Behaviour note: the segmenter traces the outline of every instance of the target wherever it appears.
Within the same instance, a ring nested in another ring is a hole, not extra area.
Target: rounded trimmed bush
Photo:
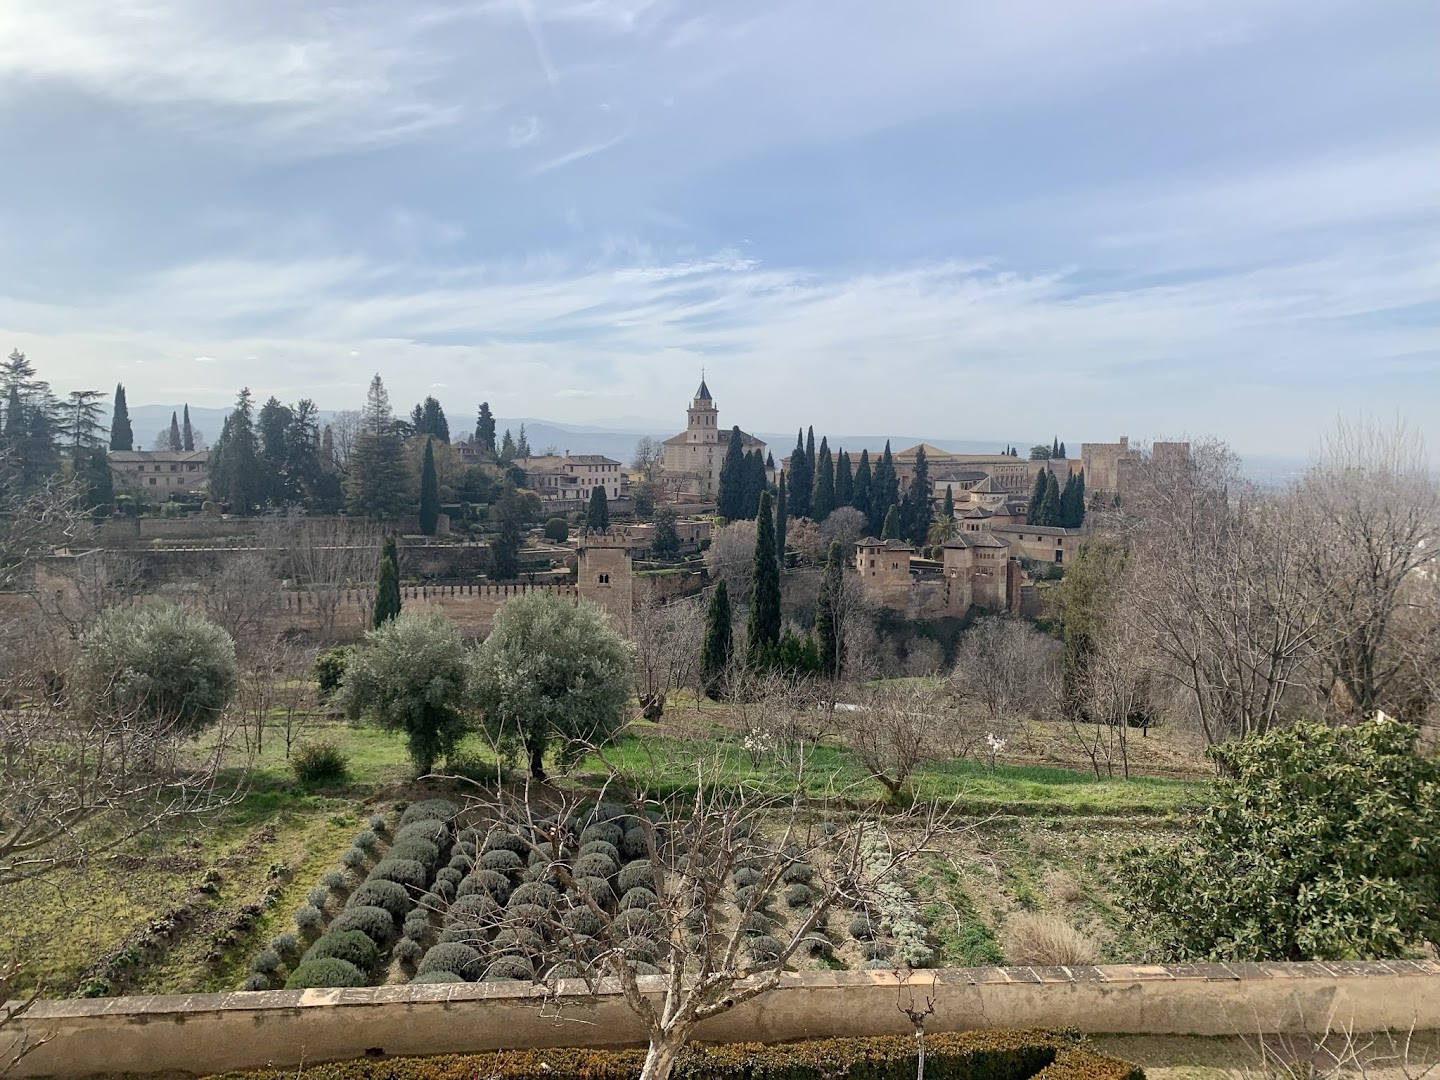
[[[378,843],[378,835],[373,831],[367,829],[357,834],[352,841],[352,846],[368,851],[374,848]]]
[[[636,936],[628,939],[624,944],[624,954],[629,959],[639,960],[654,964],[659,958],[662,948],[654,941],[646,937]]]
[[[682,920],[682,925],[685,930],[691,933],[699,933],[704,930],[707,921],[704,909],[697,907],[687,911]]]
[[[541,929],[548,927],[553,921],[552,909],[536,904],[513,905],[506,909],[505,920],[519,925]]]
[[[570,960],[565,960],[557,963],[551,967],[545,976],[547,980],[572,979],[584,977],[585,971],[578,963]]]
[[[782,874],[782,880],[787,883],[808,885],[812,881],[814,874],[813,867],[803,862],[795,862],[787,866]]]
[[[652,976],[661,974],[660,969],[651,963],[640,960],[628,960],[627,964],[637,976]]]
[[[527,864],[532,870],[537,867],[557,862],[569,861],[570,853],[562,847],[558,857],[555,853],[554,845],[547,841],[541,841],[535,848],[531,849],[526,857]]]
[[[389,912],[394,919],[400,920],[412,909],[413,903],[409,893],[403,885],[386,879],[366,880],[350,894],[346,904],[347,908],[366,906],[379,907]]]
[[[379,964],[379,951],[372,939],[359,930],[331,930],[316,941],[302,957],[301,964],[328,958],[334,958],[346,961],[362,971],[373,971]]]
[[[330,932],[355,930],[363,933],[378,945],[383,945],[394,933],[394,920],[388,911],[379,907],[367,905],[360,905],[353,907],[348,907],[338,915],[331,925]]]
[[[499,906],[507,902],[511,891],[509,879],[499,871],[482,869],[476,871],[461,881],[457,889],[457,898],[463,898],[473,895],[482,895],[492,900]]]
[[[756,910],[763,910],[770,906],[774,898],[773,893],[768,892],[760,893],[757,886],[746,886],[736,890],[735,897],[735,904],[742,910],[752,907]]]
[[[282,961],[280,954],[272,948],[266,948],[255,956],[251,964],[251,971],[260,974],[268,974],[276,970],[280,965]]]
[[[647,888],[637,887],[629,890],[620,898],[619,905],[620,910],[637,909],[650,910],[658,904],[658,898],[654,892]]]
[[[592,841],[603,841],[615,847],[618,852],[624,838],[624,831],[617,825],[607,821],[591,823],[582,830],[579,837],[579,842],[583,845]]]
[[[334,956],[300,963],[285,982],[285,989],[329,988],[340,987],[361,987],[367,984],[366,975],[353,964]]]
[[[746,937],[745,947],[750,956],[756,961],[767,962],[776,960],[783,951],[783,946],[779,940],[768,934]]]
[[[463,943],[483,952],[482,947],[490,940],[491,928],[477,921],[467,919],[447,924],[437,937],[437,943]]]
[[[819,934],[810,934],[801,939],[797,950],[814,959],[828,959],[834,956],[834,945],[828,938]]]
[[[520,855],[508,849],[495,849],[480,855],[479,864],[482,869],[499,872],[510,873],[522,870],[525,865]]]
[[[476,867],[477,863],[473,854],[457,853],[451,857],[448,863],[448,868],[458,870],[464,876],[468,876]]]
[[[497,934],[493,942],[493,947],[496,952],[504,954],[538,955],[544,951],[544,940],[536,931],[523,926],[506,928]]]
[[[387,856],[370,871],[366,881],[392,881],[414,891],[424,891],[428,880],[428,873],[424,865],[417,861],[409,859],[398,859]]]
[[[603,840],[593,840],[581,845],[578,854],[580,858],[592,854],[602,854],[606,856],[618,867],[620,860],[620,854],[615,845]]]
[[[330,890],[322,887],[317,887],[312,889],[307,893],[306,900],[308,905],[318,908],[323,908],[330,896]]]
[[[406,964],[415,964],[423,957],[425,949],[418,942],[406,936],[398,942],[392,951],[393,960]]]
[[[471,946],[456,942],[447,942],[434,945],[427,951],[417,967],[417,974],[421,975],[436,971],[449,971],[468,981],[473,980],[480,970],[482,962],[481,954]]]
[[[861,970],[892,970],[894,966],[892,962],[885,960],[875,959],[864,961],[861,966]]]
[[[494,921],[502,908],[489,896],[482,892],[476,892],[458,898],[450,907],[448,914],[451,919],[464,918],[479,920]]]
[[[626,866],[621,870],[616,879],[616,890],[621,896],[637,887],[642,887],[653,891],[655,883],[653,867],[647,862],[635,862]]]
[[[482,981],[531,981],[535,974],[533,966],[528,959],[515,955],[503,955],[496,958],[485,971]]]
[[[427,912],[417,909],[406,916],[402,929],[403,935],[416,940],[422,939],[428,935],[431,929],[431,922]]]
[[[444,970],[436,970],[418,974],[410,980],[411,984],[419,984],[423,985],[464,983],[466,980],[456,973]]]
[[[290,756],[290,765],[292,773],[301,784],[337,784],[345,780],[348,774],[348,760],[339,746],[329,739],[319,739],[296,745]]]
[[[796,883],[787,886],[784,892],[784,897],[787,907],[796,908],[807,906],[812,902],[814,895],[813,891],[806,884]]]
[[[757,885],[762,878],[759,871],[747,866],[743,866],[736,869],[731,876],[737,887],[745,887]]]
[[[621,939],[639,935],[644,936],[659,929],[659,920],[653,912],[637,909],[630,909],[619,913],[611,923],[612,936]]]
[[[448,866],[439,870],[435,875],[436,882],[447,881],[458,888],[459,883],[462,881],[465,875],[461,870]]]
[[[247,978],[242,986],[242,990],[252,992],[264,991],[270,989],[271,985],[271,981],[268,974],[256,972],[252,972]]]
[[[283,957],[291,955],[297,952],[299,947],[299,938],[295,934],[286,932],[277,935],[271,939],[270,947]]]
[[[573,872],[576,877],[585,877],[589,876],[607,878],[615,875],[619,866],[618,862],[602,852],[597,851],[578,857],[574,864]]]
[[[494,831],[488,834],[481,845],[480,850],[482,856],[490,852],[502,850],[509,851],[524,858],[531,852],[531,845],[524,838],[512,831],[507,829]]]
[[[437,880],[432,887],[431,891],[423,898],[424,906],[431,909],[438,910],[448,905],[455,898],[456,886],[449,880]]]
[[[367,827],[372,831],[377,833],[384,833],[386,830],[386,817],[382,814],[378,813],[370,815],[367,819]]]
[[[751,935],[761,935],[770,933],[774,927],[774,921],[764,913],[756,911],[745,917],[741,925],[744,932]]]
[[[320,879],[321,885],[332,891],[339,891],[349,886],[349,878],[342,870],[329,870]]]
[[[401,859],[419,862],[428,869],[438,866],[440,862],[440,852],[436,845],[426,840],[414,836],[398,841],[387,850],[384,857],[385,861]]]
[[[552,886],[541,882],[533,882],[520,885],[511,893],[507,906],[511,908],[527,904],[536,904],[546,908],[552,907],[559,901],[560,895],[559,891]]]
[[[618,845],[621,855],[628,860],[646,858],[649,854],[649,843],[645,828],[636,825],[624,833],[621,843]]]
[[[604,929],[604,921],[588,908],[577,908],[566,912],[560,919],[564,927],[573,933],[590,937],[597,937]]]
[[[307,904],[296,911],[294,918],[296,925],[302,930],[314,929],[322,925],[324,921],[324,914],[319,908]]]
[[[393,839],[394,843],[417,840],[435,845],[437,848],[448,847],[451,841],[451,834],[449,828],[443,821],[433,820],[421,820],[409,823],[396,831]]]
[[[429,799],[410,804],[402,813],[399,824],[402,828],[415,821],[432,820],[450,822],[459,814],[459,808],[454,804],[444,799]]]
[[[872,940],[876,933],[876,927],[868,915],[862,912],[853,916],[848,925],[848,930],[851,937],[857,940],[864,941]]]
[[[367,860],[366,854],[362,849],[351,847],[341,856],[340,861],[342,865],[353,869],[364,865]]]
[[[862,950],[862,956],[867,960],[878,960],[889,959],[893,953],[893,948],[888,942],[872,940],[864,943]]]
[[[576,879],[574,886],[574,892],[581,896],[587,896],[592,899],[598,904],[603,905],[614,899],[614,894],[608,879],[601,877],[587,876]]]

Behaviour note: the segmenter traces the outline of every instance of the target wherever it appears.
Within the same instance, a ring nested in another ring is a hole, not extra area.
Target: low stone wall
[[[697,1037],[709,1041],[783,1041],[811,1037],[905,1033],[911,1029],[899,1006],[933,997],[936,1009],[927,1030],[952,1031],[985,1028],[1071,1027],[1094,1033],[1209,1035],[1320,1031],[1342,1027],[1358,1033],[1386,1030],[1440,1029],[1440,962],[1403,962],[949,969],[915,972],[905,982],[890,972],[788,974],[779,988],[701,1026]],[[21,1019],[19,1036],[51,1039],[22,1061],[15,1076],[81,1077],[99,1073],[209,1072],[384,1055],[422,1055],[526,1047],[642,1045],[644,1030],[617,991],[590,997],[577,982],[549,1001],[527,984],[500,983],[411,986],[42,1002]],[[16,1032],[7,1026],[0,1035],[0,1061]],[[657,991],[663,984],[659,977],[641,981]]]

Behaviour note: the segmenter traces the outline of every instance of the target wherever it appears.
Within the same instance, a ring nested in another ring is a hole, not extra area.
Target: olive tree
[[[364,644],[351,652],[335,702],[352,718],[371,717],[387,730],[404,732],[408,751],[420,775],[431,772],[438,757],[448,757],[467,728],[466,695],[469,661],[455,624],[438,613],[404,613],[367,633]]]
[[[235,688],[238,676],[233,638],[196,609],[157,601],[139,607],[113,608],[101,614],[92,628],[82,636],[69,679],[76,707],[86,712],[128,717],[147,730],[197,735],[218,721]]]
[[[482,710],[487,733],[500,747],[524,749],[534,779],[544,780],[543,756],[552,743],[603,743],[622,726],[633,685],[633,652],[598,607],[545,592],[531,592],[507,601],[497,612],[492,632],[475,655],[471,673],[472,700]]]

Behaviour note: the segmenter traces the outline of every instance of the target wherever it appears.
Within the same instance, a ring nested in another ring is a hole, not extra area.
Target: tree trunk
[[[671,1045],[652,1036],[646,1057],[639,1080],[668,1080],[674,1066],[683,1047],[683,1043]]]
[[[530,767],[532,779],[543,783],[547,779],[543,763],[543,754],[544,748],[542,744],[538,744],[530,748]]]

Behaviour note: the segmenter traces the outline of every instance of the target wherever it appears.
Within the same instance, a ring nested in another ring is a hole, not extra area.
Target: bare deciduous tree
[[[659,479],[664,464],[664,445],[653,437],[645,436],[637,442],[630,467],[633,473],[639,474],[640,479],[645,482],[654,483]]]
[[[696,687],[699,661],[704,635],[705,609],[695,597],[665,603],[646,598],[637,605],[632,615],[630,636],[636,647],[636,686],[645,719],[659,720],[663,714],[667,698],[678,690]]]
[[[334,467],[343,473],[347,470],[351,453],[361,428],[361,413],[356,410],[346,410],[335,413],[327,424],[331,433],[332,450],[334,457]]]
[[[348,594],[359,593],[362,605],[369,606],[380,559],[381,533],[374,523],[328,517],[309,517],[297,512],[265,519],[260,530],[261,543],[273,561],[278,574],[306,594],[306,602],[313,605],[322,638],[333,636],[339,612]]]
[[[837,708],[833,718],[841,738],[873,778],[883,786],[892,801],[901,797],[913,772],[924,763],[954,752],[957,742],[966,743],[964,722],[955,707],[955,699],[941,688],[919,681],[883,685],[871,690],[852,688],[849,701]]]
[[[712,580],[725,580],[731,602],[735,605],[748,605],[753,585],[754,559],[756,540],[756,525],[754,521],[737,520],[714,531],[711,544],[704,556],[706,567]]]
[[[202,583],[199,592],[200,603],[207,616],[234,639],[239,654],[243,656],[252,650],[264,647],[267,638],[273,638],[276,631],[275,622],[281,602],[279,583],[269,562],[258,553],[246,552],[224,562],[220,569]]]
[[[959,698],[979,709],[993,732],[1004,733],[1017,721],[1049,713],[1055,705],[1060,645],[1037,631],[1031,624],[1010,617],[998,616],[978,620],[960,640],[950,681]]]

